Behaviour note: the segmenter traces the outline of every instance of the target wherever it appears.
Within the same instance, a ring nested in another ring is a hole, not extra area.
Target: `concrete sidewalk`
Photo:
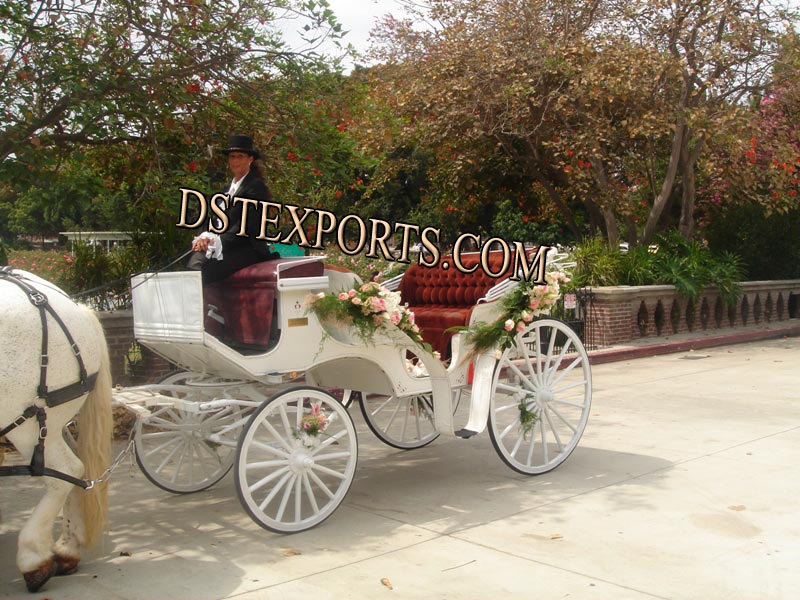
[[[240,507],[230,475],[208,492],[175,497],[151,485],[136,468],[121,467],[113,480],[111,527],[104,546],[85,559],[76,575],[51,580],[39,594],[28,595],[14,564],[17,531],[40,494],[40,483],[24,478],[4,481],[0,493],[0,598],[105,599],[238,599],[415,598],[425,599],[542,598],[636,599],[641,598],[782,600],[796,597],[800,588],[800,518],[796,504],[800,493],[800,338],[794,337],[595,365],[594,400],[589,424],[578,449],[559,469],[538,477],[519,476],[499,461],[486,434],[470,440],[443,438],[425,448],[404,453],[382,445],[368,431],[358,410],[351,411],[359,429],[360,458],[356,479],[342,507],[320,527],[295,536],[278,536],[256,526]]]

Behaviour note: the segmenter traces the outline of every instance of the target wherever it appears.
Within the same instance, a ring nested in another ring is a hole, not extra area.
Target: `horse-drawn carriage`
[[[433,347],[449,355],[449,367],[389,322],[366,344],[347,328],[320,320],[307,308],[308,295],[358,289],[361,283],[353,273],[325,265],[321,256],[270,261],[243,270],[224,282],[203,288],[200,273],[188,272],[136,276],[132,281],[136,340],[181,368],[158,384],[126,389],[116,397],[138,412],[135,434],[136,459],[147,478],[159,487],[175,493],[195,492],[212,486],[233,467],[237,493],[245,509],[256,522],[269,530],[285,533],[301,531],[321,523],[342,503],[354,477],[358,454],[357,434],[348,410],[358,402],[368,427],[383,443],[410,450],[427,445],[439,435],[470,438],[487,428],[495,449],[506,465],[524,474],[541,474],[560,465],[577,445],[588,419],[591,397],[591,375],[588,357],[578,335],[563,323],[550,318],[537,319],[518,332],[511,347],[470,354],[465,333],[453,333],[452,327],[492,321],[500,315],[500,299],[515,283],[490,277],[480,270],[468,275],[452,269],[413,266],[387,286],[399,289]],[[467,423],[455,426],[454,407],[468,403]]]
[[[354,425],[348,410],[359,404],[368,428],[384,443],[403,449],[421,448],[441,435],[469,438],[487,430],[502,461],[524,475],[544,473],[560,465],[576,447],[587,422],[592,395],[589,359],[577,334],[559,320],[544,318],[518,323],[508,344],[475,353],[464,332],[454,333],[452,328],[496,321],[502,310],[502,297],[514,291],[514,281],[495,279],[478,270],[469,275],[446,267],[427,268],[414,265],[386,286],[400,291],[430,344],[449,359],[447,367],[427,346],[416,343],[391,321],[386,321],[367,344],[349,328],[322,320],[306,304],[310,295],[337,292],[345,297],[362,284],[353,273],[324,264],[323,257],[297,257],[257,264],[218,284],[203,287],[200,272],[143,274],[132,278],[135,335],[138,341],[181,368],[159,383],[115,392],[116,399],[139,415],[133,432],[136,458],[145,475],[157,486],[174,493],[196,492],[213,486],[233,468],[237,493],[246,511],[259,525],[281,534],[302,531],[320,524],[340,506],[354,478],[359,450]],[[101,327],[89,311],[72,303],[63,291],[29,274],[0,270],[2,308],[0,360],[0,433],[6,433],[30,466],[0,467],[7,474],[46,475],[47,493],[20,534],[17,562],[32,592],[54,575],[76,570],[81,546],[99,533],[104,516],[103,496],[110,423],[110,376]],[[62,429],[85,401],[79,438],[84,450],[75,452]],[[65,517],[60,539],[52,542],[52,524],[63,505]],[[455,407],[469,406],[465,423],[455,426],[463,412]],[[41,345],[29,343],[41,334]]]

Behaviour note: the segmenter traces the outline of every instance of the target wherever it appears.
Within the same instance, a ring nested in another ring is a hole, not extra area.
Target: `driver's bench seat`
[[[277,279],[322,276],[324,269],[323,262],[292,258],[283,258],[255,264],[240,270],[222,281],[204,286],[204,326],[206,331],[237,350],[263,352],[276,342],[278,337],[278,324],[273,318],[277,313]]]

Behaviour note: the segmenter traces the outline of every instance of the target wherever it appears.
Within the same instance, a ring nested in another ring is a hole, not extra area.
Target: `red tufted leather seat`
[[[401,281],[399,288],[403,302],[408,304],[415,315],[415,320],[421,330],[424,340],[445,357],[449,355],[449,343],[455,332],[445,332],[450,327],[468,325],[471,313],[477,301],[485,295],[487,291],[510,274],[513,264],[499,277],[491,277],[480,266],[472,273],[462,273],[454,267],[452,257],[443,257],[438,266],[429,268],[414,264],[408,268]],[[498,272],[502,264],[503,253],[495,252],[489,254],[489,267],[492,272]],[[463,255],[461,262],[465,267],[470,268],[479,262],[479,254]],[[449,263],[449,270],[441,268],[444,263]]]
[[[267,346],[269,343],[273,317],[279,265],[284,265],[280,272],[281,278],[310,277],[323,275],[324,266],[321,261],[309,262],[301,262],[294,266],[285,266],[298,261],[294,258],[272,260],[252,265],[238,271],[224,280],[204,287],[204,302],[206,313],[204,324],[206,331],[223,340],[241,345]],[[216,307],[216,311],[225,321],[224,325],[209,315],[209,305]]]

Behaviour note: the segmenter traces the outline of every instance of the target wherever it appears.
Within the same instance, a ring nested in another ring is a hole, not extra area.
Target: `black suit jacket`
[[[229,225],[226,231],[219,235],[223,243],[223,254],[245,252],[249,249],[261,257],[261,260],[268,260],[275,257],[275,254],[270,252],[268,243],[256,238],[260,234],[261,222],[261,211],[251,206],[248,211],[246,226],[247,237],[237,235],[241,228],[243,213],[246,206],[243,202],[233,203],[234,198],[230,198],[227,213]],[[270,200],[270,195],[264,181],[254,176],[251,171],[243,179],[234,197],[263,201]]]

